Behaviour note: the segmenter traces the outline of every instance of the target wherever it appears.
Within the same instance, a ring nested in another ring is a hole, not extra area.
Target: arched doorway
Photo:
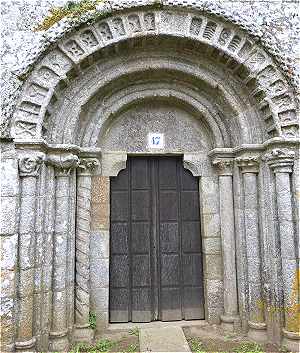
[[[90,25],[83,26],[62,37],[35,65],[25,82],[22,96],[14,115],[12,131],[19,172],[18,178],[20,210],[17,227],[19,252],[15,307],[17,312],[14,344],[17,349],[67,350],[70,342],[79,339],[90,339],[89,314],[96,314],[98,332],[104,330],[109,322],[110,252],[110,179],[126,170],[128,157],[183,155],[183,166],[198,180],[202,241],[204,308],[206,321],[232,330],[241,329],[255,339],[283,342],[293,348],[298,341],[295,324],[297,299],[292,283],[298,264],[296,239],[298,221],[292,207],[297,204],[295,195],[298,166],[296,106],[292,89],[278,66],[265,48],[239,27],[211,14],[200,13],[197,9],[136,7],[119,12],[114,12]],[[164,135],[165,145],[155,150],[148,143],[148,134]]]

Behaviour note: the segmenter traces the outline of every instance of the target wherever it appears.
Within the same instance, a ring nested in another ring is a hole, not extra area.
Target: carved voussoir
[[[38,154],[21,156],[19,159],[19,171],[21,176],[38,176],[39,169],[44,159],[44,154],[40,153]]]
[[[79,165],[79,160],[78,156],[71,153],[67,153],[69,154],[64,154],[60,155],[52,154],[48,155],[46,159],[46,164],[53,166],[55,169],[57,174],[60,174],[69,175],[72,169],[77,168]]]

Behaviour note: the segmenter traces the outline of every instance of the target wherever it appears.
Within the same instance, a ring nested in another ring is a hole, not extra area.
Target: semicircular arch
[[[177,39],[185,38],[190,46],[204,52],[206,56],[212,58],[231,75],[237,77],[243,85],[249,89],[249,97],[256,99],[256,108],[260,113],[266,134],[269,138],[280,136],[289,138],[297,137],[298,125],[296,114],[296,105],[292,90],[272,58],[266,51],[241,29],[236,26],[213,16],[193,10],[188,11],[176,9],[163,10],[144,8],[139,8],[113,14],[90,25],[84,26],[70,33],[59,41],[54,48],[37,63],[32,73],[25,83],[22,96],[15,112],[12,131],[15,138],[20,139],[38,140],[43,137],[43,127],[46,122],[50,103],[56,99],[57,90],[60,91],[62,87],[68,86],[73,77],[82,75],[82,71],[94,64],[104,54],[112,48],[117,52],[126,41],[150,41],[156,38],[171,37]]]

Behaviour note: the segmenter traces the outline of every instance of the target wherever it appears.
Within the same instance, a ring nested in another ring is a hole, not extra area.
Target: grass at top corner
[[[44,31],[49,29],[55,24],[64,18],[67,17],[79,18],[80,16],[89,11],[95,11],[97,5],[106,1],[107,0],[81,0],[77,2],[73,1],[69,1],[63,6],[58,7],[54,7],[49,10],[49,13],[38,26],[34,28],[34,31]]]

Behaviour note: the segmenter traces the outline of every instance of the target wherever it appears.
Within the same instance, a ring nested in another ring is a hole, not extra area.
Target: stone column
[[[277,207],[277,228],[279,233],[281,250],[281,265],[283,284],[282,283],[283,290],[284,314],[283,343],[290,351],[298,351],[300,342],[299,327],[299,315],[298,311],[299,305],[299,297],[297,294],[299,290],[297,261],[295,235],[293,219],[291,180],[290,176],[293,171],[295,153],[286,149],[275,149],[265,156],[267,161],[275,176],[276,201]]]
[[[93,170],[99,163],[97,159],[93,158],[85,158],[80,160],[80,164],[77,173],[77,193],[76,216],[76,233],[75,248],[76,253],[75,276],[76,280],[75,291],[75,326],[76,330],[74,336],[75,340],[80,342],[85,341],[90,342],[93,337],[93,331],[89,328],[90,300],[90,247],[91,217],[91,175]]]
[[[248,322],[249,330],[248,335],[253,339],[259,341],[266,341],[266,327],[263,302],[261,273],[262,269],[261,262],[260,239],[259,219],[258,206],[258,195],[257,178],[259,171],[258,157],[251,156],[253,157],[240,157],[236,159],[238,166],[240,167],[243,178],[244,194],[244,229],[246,241],[247,266],[248,278],[248,301],[249,317]]]
[[[55,175],[56,181],[55,221],[53,245],[53,266],[52,289],[52,312],[50,338],[50,351],[67,351],[69,347],[68,330],[67,295],[66,281],[67,269],[67,255],[69,228],[70,210],[70,173],[72,169],[78,166],[78,156],[71,154],[64,155],[51,155],[47,157],[47,163],[53,165],[55,169]]]
[[[223,273],[224,291],[224,315],[221,315],[222,327],[233,330],[239,323],[237,289],[237,279],[235,253],[235,237],[234,214],[233,187],[233,158],[215,158],[212,163],[218,168],[219,182],[220,216],[221,230],[221,236],[222,250],[224,274]]]
[[[17,334],[15,346],[16,350],[34,350],[36,339],[34,336],[33,327],[34,297],[35,254],[36,242],[36,211],[37,201],[36,197],[37,181],[39,174],[39,169],[43,159],[42,154],[33,154],[31,155],[21,156],[19,160],[19,169],[21,181],[20,211],[19,232],[19,262],[18,301],[18,319],[16,335]]]

